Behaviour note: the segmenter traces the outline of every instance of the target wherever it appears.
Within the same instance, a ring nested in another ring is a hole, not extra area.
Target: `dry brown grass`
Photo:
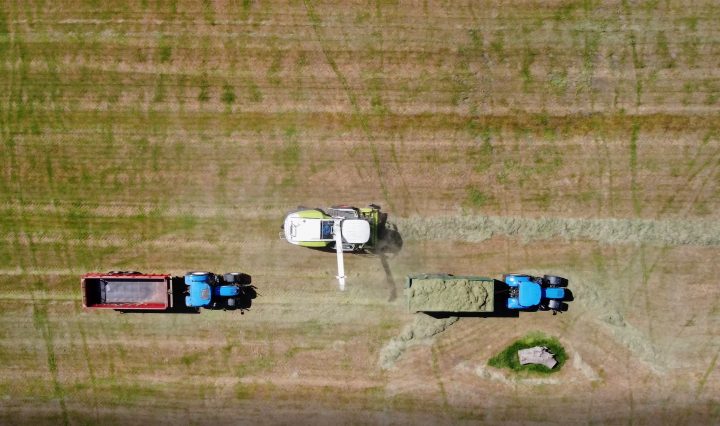
[[[711,224],[718,219],[720,144],[717,121],[720,75],[717,2],[585,2],[444,3],[399,1],[337,4],[309,0],[281,2],[161,1],[139,2],[11,2],[0,6],[0,297],[5,301],[0,318],[0,423],[126,423],[136,412],[152,413],[154,421],[228,422],[260,416],[267,424],[297,417],[312,422],[458,423],[545,420],[549,410],[567,413],[567,422],[710,423],[718,421],[717,339],[718,297],[713,266],[719,249],[679,239],[564,238],[562,224],[623,221],[655,227],[670,223]],[[389,373],[377,369],[378,351],[412,319],[393,298],[407,273],[441,271],[492,276],[515,270],[566,274],[577,291],[576,308],[559,318],[531,314],[515,320],[463,319],[427,346],[412,347]],[[338,202],[379,203],[396,218],[445,216],[453,223],[475,223],[487,216],[560,224],[549,240],[537,241],[507,229],[478,244],[456,230],[438,239],[409,234],[402,252],[389,260],[390,278],[378,258],[348,257],[349,292],[335,293],[332,256],[291,247],[276,238],[280,217],[298,204],[324,206]],[[120,315],[80,311],[77,274],[91,270],[128,269],[180,273],[195,268],[252,273],[262,297],[245,317],[218,311],[192,316]],[[560,385],[513,386],[475,374],[489,356],[531,328],[553,333],[566,343],[601,380],[593,382],[579,369],[559,373]]]

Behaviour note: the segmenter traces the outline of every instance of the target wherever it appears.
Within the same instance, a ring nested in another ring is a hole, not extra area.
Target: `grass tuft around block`
[[[558,339],[536,332],[528,335],[514,342],[504,350],[488,360],[488,365],[497,368],[507,368],[517,372],[525,372],[543,374],[551,374],[560,370],[567,359],[566,353]],[[524,365],[519,364],[518,350],[534,347],[536,346],[545,346],[554,354],[557,364],[554,368],[550,369],[543,365],[530,364]]]

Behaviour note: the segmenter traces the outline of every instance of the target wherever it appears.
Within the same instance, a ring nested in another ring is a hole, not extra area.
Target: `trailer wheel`
[[[567,286],[568,282],[569,281],[565,278],[557,276],[549,275],[544,275],[543,279],[547,284],[548,286],[555,287],[563,287]]]

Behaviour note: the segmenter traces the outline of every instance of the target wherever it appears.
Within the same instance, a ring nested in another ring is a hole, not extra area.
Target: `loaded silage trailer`
[[[540,277],[523,274],[504,274],[501,280],[477,276],[457,276],[450,274],[419,274],[408,276],[405,284],[409,311],[414,312],[439,313],[469,313],[501,315],[505,313],[522,310],[552,310],[553,312],[565,310],[567,306],[563,303],[568,294],[564,288],[567,284],[567,279],[551,275]]]
[[[448,274],[419,274],[406,277],[406,292],[409,312],[428,312],[487,313],[494,312],[495,294],[496,288],[494,279],[482,277],[464,276],[456,276]]]

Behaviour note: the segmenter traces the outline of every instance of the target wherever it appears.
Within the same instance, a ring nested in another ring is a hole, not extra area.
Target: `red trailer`
[[[125,272],[93,273],[84,274],[81,278],[81,284],[83,300],[83,306],[87,308],[93,308],[123,310],[165,310],[173,308],[173,277],[168,274],[144,274],[137,272]]]

